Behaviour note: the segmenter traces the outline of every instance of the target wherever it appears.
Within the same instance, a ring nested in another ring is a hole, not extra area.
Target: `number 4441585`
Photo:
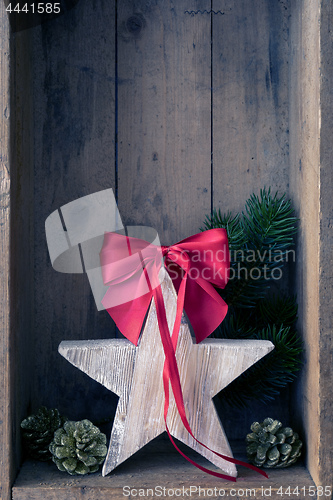
[[[322,496],[331,496],[332,490],[331,486],[307,486],[291,488],[290,486],[285,488],[281,486],[277,491],[277,495],[286,496],[284,495],[291,496],[297,496],[305,498],[312,497],[312,496],[318,498]]]
[[[7,7],[6,6],[6,11],[10,13],[33,13],[44,14],[42,13],[51,14],[59,14],[61,11],[61,6],[60,2],[55,3],[47,2],[48,3],[40,2],[33,3],[26,3],[22,6],[18,3],[15,4],[9,3]]]

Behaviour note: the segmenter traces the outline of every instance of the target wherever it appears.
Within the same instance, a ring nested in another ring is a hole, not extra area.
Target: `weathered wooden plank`
[[[268,0],[214,0],[212,4],[214,12],[211,17],[212,25],[212,109],[213,207],[221,209],[222,213],[230,211],[234,213],[243,210],[245,201],[253,192],[259,193],[260,188],[271,185],[273,189],[288,191],[289,173],[288,142],[288,60],[289,48],[288,29],[289,17],[288,2],[272,2]],[[226,415],[225,428],[236,440],[241,437],[237,431],[250,426],[252,421],[267,417],[267,408],[255,400],[250,407],[235,413],[231,416]],[[270,404],[269,413],[284,422],[289,421],[288,392],[284,391],[283,395]],[[287,274],[286,270],[283,281],[287,283]],[[207,14],[196,14],[201,17]]]
[[[78,338],[109,337],[114,335],[114,325],[106,311],[97,312],[86,275],[57,274],[52,268],[47,251],[45,232],[45,220],[55,210],[74,199],[105,189],[115,187],[115,0],[102,0],[97,2],[80,1],[74,8],[59,18],[34,29],[34,56],[35,168],[35,334],[34,339],[35,353],[34,388],[31,405],[33,411],[42,404],[60,408],[63,413],[74,418],[86,417],[97,420],[107,416],[98,400],[89,411],[83,402],[87,394],[91,395],[92,382],[79,373],[70,375],[66,364],[58,354],[57,347],[62,339]]]
[[[11,496],[10,490],[13,473],[12,430],[12,411],[11,400],[13,391],[10,353],[11,349],[10,326],[10,218],[10,196],[11,192],[10,181],[10,64],[10,32],[8,20],[3,1],[0,6],[0,90],[0,112],[1,116],[0,125],[0,330],[0,441],[0,497],[4,500],[9,500]]]
[[[13,474],[12,431],[12,410],[11,401],[13,389],[11,374],[11,363],[10,352],[11,348],[10,327],[10,219],[10,196],[11,192],[10,181],[10,64],[10,30],[4,3],[0,3],[0,10],[0,93],[0,112],[1,116],[0,125],[0,330],[0,449],[0,497],[4,500],[9,500],[11,496],[10,488]]]
[[[332,165],[333,149],[332,141],[333,121],[332,84],[333,80],[332,61],[332,55],[333,39],[332,35],[333,9],[332,3],[320,1],[320,42],[318,38],[318,16],[313,21],[316,27],[315,35],[321,50],[319,71],[321,80],[320,85],[320,131],[321,140],[320,151],[320,224],[319,299],[320,303],[319,318],[320,333],[319,346],[320,350],[319,359],[320,406],[319,404],[320,426],[319,444],[320,445],[318,484],[333,484],[333,430],[332,426],[333,416],[333,400],[332,396],[333,376],[333,342],[332,338],[333,324],[333,298],[331,293],[333,286],[333,205],[332,201],[333,185],[333,172]]]
[[[288,65],[289,43],[288,35],[289,21],[289,0],[274,2],[268,0],[250,1],[246,0],[213,0],[214,11],[222,10],[224,15],[212,15],[213,35],[212,53],[213,81],[213,181],[213,205],[224,211],[238,211],[243,209],[245,200],[254,192],[265,186],[270,186],[283,192],[287,190],[289,180],[288,135],[289,131],[288,116]]]
[[[172,0],[167,2],[152,0],[120,0],[118,4],[118,96],[119,126],[118,131],[119,159],[118,163],[119,207],[125,225],[140,224],[154,227],[159,233],[162,244],[170,244],[197,232],[206,213],[210,211],[211,196],[210,153],[210,67],[210,16],[191,16],[184,11],[210,8],[209,0]]]
[[[320,176],[320,84],[320,15],[319,2],[315,0],[292,3],[291,18],[291,46],[290,105],[290,189],[295,205],[300,216],[300,229],[297,244],[297,255],[295,275],[295,291],[298,297],[299,311],[299,326],[304,342],[304,356],[307,365],[298,378],[294,388],[297,400],[294,416],[303,430],[307,445],[306,463],[315,481],[319,484],[319,465],[320,457],[329,456],[330,451],[325,450],[326,444],[330,450],[329,435],[325,434],[321,449],[319,452],[320,430],[320,379],[319,375],[320,337],[319,325],[320,311],[319,287],[320,281],[320,263],[319,259],[320,245]],[[332,481],[332,466],[327,473]],[[328,344],[323,350],[329,354]]]
[[[332,22],[332,4],[318,0],[293,3],[291,31],[292,41],[290,110],[291,138],[291,188],[297,208],[301,216],[301,229],[298,241],[298,256],[295,280],[299,301],[300,327],[303,333],[305,350],[306,367],[297,383],[298,412],[297,417],[302,424],[307,443],[307,465],[317,484],[332,485],[333,458],[332,453],[333,442],[332,421],[332,293],[332,169],[332,35],[330,26]]]
[[[183,487],[189,494],[189,489],[192,485],[191,498],[195,499],[208,497],[213,498],[231,497],[236,498],[248,498],[280,500],[288,495],[281,496],[277,492],[281,486],[284,492],[290,485],[291,493],[298,485],[300,494],[298,498],[316,498],[309,493],[309,487],[314,488],[314,484],[308,472],[300,463],[283,470],[268,470],[269,479],[266,479],[250,470],[240,468],[240,477],[236,484],[217,479],[198,470],[180,456],[164,435],[149,444],[106,477],[102,477],[100,473],[81,477],[74,477],[58,471],[54,464],[45,464],[33,462],[25,462],[13,489],[13,500],[39,500],[47,498],[47,500],[82,500],[88,498],[92,500],[104,500],[127,498],[124,494],[132,491],[130,498],[139,497],[139,488],[142,496],[145,492],[145,498],[153,498],[152,492],[147,493],[147,489],[152,489],[155,494],[155,488],[161,487],[161,498],[172,496],[172,490],[181,489],[181,494],[178,498],[187,498],[187,494],[183,492]],[[241,460],[246,460],[243,442],[231,443],[235,457]],[[193,451],[178,443],[181,448],[193,459],[197,460],[202,466],[207,466],[207,462],[199,455],[195,455]],[[214,488],[223,489],[220,494],[214,494]],[[300,488],[305,488],[305,496]],[[163,487],[166,493],[163,497]],[[234,496],[237,490],[238,496]]]

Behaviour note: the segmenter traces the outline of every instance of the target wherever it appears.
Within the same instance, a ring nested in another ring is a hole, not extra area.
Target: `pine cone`
[[[99,469],[99,465],[104,461],[107,452],[106,441],[106,436],[95,426],[88,419],[76,422],[72,421],[67,421],[62,428],[58,429],[54,434],[54,438],[49,448],[52,455],[52,459],[60,471],[65,471],[72,475],[82,475],[95,472]]]
[[[282,423],[271,418],[266,418],[262,423],[254,422],[251,426],[251,433],[246,436],[248,461],[259,467],[272,468],[280,468],[287,467],[293,464],[301,454],[302,443],[299,438],[298,434],[293,431],[290,427],[282,427]]]
[[[37,414],[29,416],[21,422],[23,445],[27,453],[31,458],[43,461],[51,460],[51,454],[49,450],[49,446],[54,436],[54,431],[63,425],[66,420],[65,417],[60,416],[58,409],[51,409],[49,410],[43,406],[38,410]]]

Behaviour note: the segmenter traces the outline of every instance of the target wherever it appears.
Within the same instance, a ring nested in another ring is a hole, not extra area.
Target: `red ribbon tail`
[[[165,398],[164,411],[164,418],[167,432],[170,440],[179,453],[188,461],[201,470],[213,476],[232,481],[237,481],[234,477],[212,471],[201,466],[183,453],[175,443],[171,435],[167,425],[167,417],[169,406],[169,380],[171,384],[178,412],[186,429],[196,442],[221,458],[234,464],[241,465],[257,472],[267,478],[269,477],[264,471],[250,464],[221,454],[212,450],[200,441],[194,436],[187,418],[185,410],[178,368],[175,354],[179,332],[180,319],[177,318],[179,310],[182,310],[182,294],[180,289],[178,296],[180,303],[177,307],[177,311],[174,329],[173,328],[172,340],[170,337],[161,287],[159,286],[153,290],[161,338],[166,359],[163,370],[163,381]]]

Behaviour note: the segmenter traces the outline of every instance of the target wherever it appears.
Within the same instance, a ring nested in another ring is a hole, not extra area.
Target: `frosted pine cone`
[[[42,406],[35,415],[31,415],[29,416],[21,422],[23,445],[25,450],[30,457],[42,461],[51,460],[51,454],[49,450],[49,446],[53,438],[55,431],[63,425],[66,420],[65,417],[60,416],[58,409],[47,409],[46,407]]]
[[[251,433],[246,436],[248,461],[259,467],[272,468],[280,468],[287,467],[293,464],[301,454],[302,443],[299,438],[298,434],[289,427],[282,427],[282,423],[271,418],[266,418],[262,423],[254,422],[251,426]]]
[[[107,452],[106,441],[106,436],[95,426],[88,419],[76,422],[72,421],[67,421],[62,428],[58,429],[54,434],[54,439],[51,443],[49,449],[52,455],[52,459],[60,471],[65,471],[72,475],[82,475],[95,472],[99,469],[100,464],[104,461]]]

